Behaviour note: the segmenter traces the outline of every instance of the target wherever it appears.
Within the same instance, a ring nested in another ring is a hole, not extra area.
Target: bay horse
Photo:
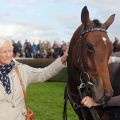
[[[89,13],[89,12],[86,6],[82,9],[81,16],[81,21],[82,23],[77,29],[74,33],[71,39],[69,48],[68,52],[67,67],[68,74],[68,78],[65,97],[68,98],[74,110],[78,116],[80,120],[101,120],[100,114],[98,114],[98,111],[93,107],[89,109],[81,105],[80,102],[81,101],[83,97],[88,96],[92,97],[97,102],[105,106],[106,101],[109,100],[113,93],[112,87],[110,81],[109,73],[108,68],[108,60],[112,52],[112,43],[109,39],[108,35],[107,34],[107,30],[114,20],[115,14],[111,15],[107,20],[107,21],[102,24],[97,19],[93,20],[90,20]],[[64,108],[64,112],[63,116],[64,120],[67,120],[67,115],[65,114],[66,102],[65,100]]]

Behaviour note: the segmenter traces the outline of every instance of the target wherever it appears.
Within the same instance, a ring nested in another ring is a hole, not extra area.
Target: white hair
[[[5,42],[10,42],[13,47],[13,44],[11,40],[12,39],[6,38],[1,38],[0,36],[0,50],[2,48]]]

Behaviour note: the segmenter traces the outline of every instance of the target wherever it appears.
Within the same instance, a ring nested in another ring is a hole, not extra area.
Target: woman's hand
[[[81,102],[81,104],[82,104],[87,107],[89,108],[100,105],[94,101],[94,99],[88,96],[87,96],[83,98]]]
[[[61,60],[62,64],[66,64],[67,59],[68,55],[68,50],[69,49],[65,50],[63,56],[62,55]]]

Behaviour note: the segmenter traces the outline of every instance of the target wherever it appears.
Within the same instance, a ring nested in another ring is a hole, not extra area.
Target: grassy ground
[[[27,93],[28,95],[29,106],[31,107],[35,114],[35,120],[62,120],[63,105],[64,101],[64,88],[65,84],[62,82],[43,82],[45,83],[34,84],[29,86],[28,89]],[[69,105],[68,103],[68,120],[78,120],[76,115],[71,107],[70,103]]]

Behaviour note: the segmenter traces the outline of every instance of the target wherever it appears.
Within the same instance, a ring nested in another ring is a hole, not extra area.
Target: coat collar
[[[19,65],[22,64],[14,59],[16,58],[13,58],[13,60],[15,63],[14,69],[15,68]]]

